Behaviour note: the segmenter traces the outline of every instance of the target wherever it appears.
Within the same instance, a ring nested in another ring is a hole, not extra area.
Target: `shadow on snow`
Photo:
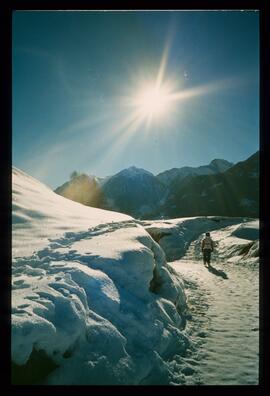
[[[228,279],[228,277],[226,273],[224,271],[217,269],[210,264],[209,265],[205,267],[207,268],[209,272],[213,273],[215,275],[222,277],[224,279]]]

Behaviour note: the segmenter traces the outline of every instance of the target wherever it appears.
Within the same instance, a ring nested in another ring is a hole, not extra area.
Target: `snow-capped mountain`
[[[205,166],[176,168],[163,172],[156,176],[146,170],[133,166],[123,170],[116,174],[105,178],[100,178],[93,176],[79,175],[54,191],[59,194],[87,205],[125,213],[141,219],[167,217],[207,215],[229,215],[258,216],[258,200],[257,185],[259,176],[258,153],[253,155],[258,161],[245,160],[235,165],[225,160],[215,159]],[[220,201],[223,196],[223,202]],[[235,193],[239,190],[239,194]]]
[[[132,166],[132,167],[123,170],[108,179],[102,186],[102,190],[106,200],[105,208],[119,211],[130,214],[134,216],[144,216],[152,212],[163,198],[166,190],[160,181],[151,173],[143,169]]]
[[[209,163],[211,164],[197,167],[189,167],[189,166],[178,168],[173,168],[158,174],[156,177],[165,185],[168,186],[177,179],[178,183],[183,179],[188,176],[203,175],[213,174],[223,172],[229,169],[234,164],[222,159],[215,159]]]

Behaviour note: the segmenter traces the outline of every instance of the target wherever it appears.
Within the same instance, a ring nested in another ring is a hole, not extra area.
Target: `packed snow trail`
[[[213,261],[212,266],[227,273],[228,279],[215,275],[204,266],[202,260],[198,261],[195,254],[195,244],[192,244],[185,257],[181,260],[170,263],[173,267],[184,279],[190,314],[190,318],[187,322],[186,333],[194,343],[193,359],[189,359],[189,364],[194,365],[195,371],[190,379],[189,384],[218,385],[247,385],[258,384],[259,350],[259,273],[257,266],[253,267]]]

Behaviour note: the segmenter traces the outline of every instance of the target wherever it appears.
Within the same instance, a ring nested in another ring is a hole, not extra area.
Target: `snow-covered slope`
[[[66,231],[77,231],[102,224],[118,221],[124,221],[132,219],[130,216],[118,213],[87,207],[83,205],[63,198],[55,193],[46,186],[20,170],[14,167],[12,173],[12,212],[13,234],[13,256],[22,255],[29,255],[36,249],[44,247],[48,244],[49,238],[54,238],[62,235]]]
[[[17,169],[13,169],[13,217],[12,246],[13,250],[12,301],[12,371],[13,383],[66,384],[166,384],[176,380],[170,365],[170,357],[174,354],[182,355],[189,344],[181,329],[184,324],[184,312],[186,304],[182,281],[167,263],[162,249],[137,222],[130,217],[117,213],[87,207],[59,196],[39,182]],[[177,383],[184,382],[184,376],[177,373]]]

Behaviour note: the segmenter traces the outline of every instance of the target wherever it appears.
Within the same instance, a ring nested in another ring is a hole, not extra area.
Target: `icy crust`
[[[22,377],[26,375],[26,366],[32,361],[35,354],[43,352],[52,363],[50,371],[39,373],[39,381],[31,379],[32,383],[51,384],[167,384],[171,381],[184,382],[184,376],[180,373],[177,379],[170,362],[171,356],[183,354],[188,346],[188,341],[182,330],[185,322],[183,314],[186,304],[183,285],[180,278],[166,262],[164,253],[160,247],[138,223],[128,216],[86,207],[58,196],[41,184],[16,169],[13,174],[15,203],[13,228],[12,323],[12,361],[17,371],[21,369]],[[24,216],[26,220],[22,223],[17,219]],[[37,364],[42,368],[42,356]]]
[[[164,251],[166,255],[166,259],[169,261],[173,261],[179,259],[184,256],[191,242],[198,238],[202,233],[219,229],[232,225],[237,225],[235,231],[238,235],[247,236],[247,233],[255,239],[256,233],[252,224],[257,224],[255,220],[251,221],[247,218],[212,216],[208,216],[206,217],[197,217],[183,218],[160,221],[142,221],[141,223],[153,238],[157,241]],[[248,221],[249,226],[244,227],[243,222],[244,224]]]

